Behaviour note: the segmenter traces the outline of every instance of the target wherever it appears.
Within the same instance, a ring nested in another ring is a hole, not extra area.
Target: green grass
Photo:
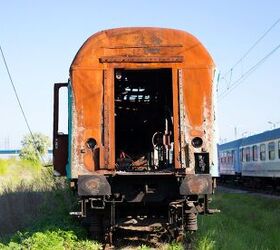
[[[35,232],[32,234],[28,233],[22,234],[23,233],[18,233],[13,237],[9,243],[5,245],[0,243],[0,248],[2,249],[27,250],[31,249],[36,250],[51,250],[56,249],[54,250],[77,249],[81,249],[98,250],[102,247],[97,243],[92,242],[88,240],[79,240],[77,236],[74,232],[69,230],[69,231],[57,229],[59,230],[49,230],[42,232]]]
[[[199,230],[197,234],[197,249],[201,250],[220,249],[230,250],[265,249],[279,249],[280,243],[280,239],[279,235],[280,231],[280,200],[246,194],[216,194],[212,206],[221,209],[221,213],[207,216],[199,216]]]
[[[62,178],[53,178],[51,170],[25,161],[11,160],[0,160],[0,182],[0,197],[0,249],[100,249],[100,244],[88,240],[86,232],[80,225],[80,223],[69,216],[69,211],[74,211],[75,198],[69,189],[67,181]],[[276,200],[247,194],[226,194],[218,193],[213,198],[211,207],[220,209],[222,213],[205,216],[199,216],[199,229],[197,233],[191,236],[194,240],[194,249],[201,250],[231,249],[238,250],[257,249],[255,250],[279,249],[280,243],[280,200]],[[161,245],[161,250],[184,250],[183,245],[179,243]],[[152,249],[144,244],[135,248],[125,248],[130,249],[148,250]]]
[[[42,174],[42,169],[41,165],[37,163],[33,163],[26,160],[20,160],[13,158],[9,159],[0,159],[0,194],[4,192],[6,188],[10,191],[17,188],[17,186],[24,185],[30,185],[28,184],[34,185],[35,181],[34,182],[34,178],[40,178]]]
[[[69,215],[69,211],[75,209],[72,204],[76,204],[75,199],[69,188],[67,181],[63,178],[53,178],[51,169],[46,168],[27,162],[27,161],[14,160],[8,160],[7,171],[0,177],[9,179],[4,182],[0,183],[1,188],[0,197],[0,249],[46,249],[90,249],[94,250],[101,249],[100,244],[87,239],[85,230],[81,227],[79,222],[73,219]]]

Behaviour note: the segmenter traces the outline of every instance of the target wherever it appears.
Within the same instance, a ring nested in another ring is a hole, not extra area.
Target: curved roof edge
[[[228,142],[223,144],[219,144],[218,146],[219,150],[225,150],[227,149],[240,147],[247,146],[254,144],[261,143],[259,142],[273,141],[271,140],[279,139],[280,141],[280,128],[275,129],[266,131],[265,131],[261,133],[253,135],[248,137],[242,138]]]
[[[85,61],[89,62],[88,57],[96,57],[101,55],[99,54],[105,52],[100,49],[111,49],[112,54],[114,49],[118,50],[125,49],[136,49],[152,47],[163,47],[177,48],[176,53],[180,53],[191,54],[197,58],[197,61],[203,61],[202,65],[206,65],[215,66],[211,56],[208,51],[200,41],[194,36],[186,31],[175,29],[151,27],[129,27],[125,28],[118,28],[103,30],[96,33],[91,36],[86,40],[77,53],[70,67],[84,64],[86,64]],[[150,53],[156,53],[151,51]],[[178,48],[181,47],[181,50]]]

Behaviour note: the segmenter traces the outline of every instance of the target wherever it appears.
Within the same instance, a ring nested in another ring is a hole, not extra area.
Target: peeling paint
[[[212,163],[214,147],[213,143],[214,125],[214,105],[212,99],[212,87],[214,63],[206,50],[198,40],[186,32],[168,29],[148,28],[125,28],[104,31],[90,37],[78,52],[71,66],[70,72],[74,95],[72,143],[73,147],[72,156],[72,177],[76,179],[78,175],[91,173],[98,170],[90,151],[85,148],[85,142],[89,136],[97,141],[100,152],[99,169],[114,171],[115,167],[115,152],[114,95],[113,89],[114,83],[114,68],[137,69],[147,69],[170,68],[181,74],[174,84],[181,84],[178,88],[179,96],[172,96],[179,101],[172,104],[176,104],[179,114],[174,113],[174,135],[181,135],[181,142],[178,137],[174,137],[175,151],[175,160],[179,159],[178,168],[186,168],[186,173],[194,173],[194,154],[203,151],[209,152]],[[194,148],[191,144],[191,140],[196,136],[201,137],[204,142],[202,148]],[[186,163],[184,147],[188,147],[188,157],[189,163]],[[103,73],[106,69],[105,79]],[[81,150],[86,152],[81,154]]]

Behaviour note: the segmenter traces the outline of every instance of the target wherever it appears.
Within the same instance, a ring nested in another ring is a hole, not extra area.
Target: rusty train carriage
[[[166,225],[174,237],[187,230],[196,230],[196,214],[209,212],[207,196],[213,192],[213,184],[211,172],[215,167],[215,153],[214,88],[214,64],[208,52],[196,38],[185,32],[171,29],[153,28],[120,28],[100,32],[90,37],[83,45],[73,60],[70,70],[70,81],[66,84],[55,84],[54,98],[54,166],[56,173],[67,176],[77,188],[80,197],[81,211],[75,214],[88,218],[90,228],[95,235],[100,233],[111,237],[115,228],[121,224],[121,219],[129,215],[141,215],[152,218],[161,217],[166,218]],[[67,87],[69,95],[69,135],[63,135],[58,132],[58,121],[59,91],[60,87]]]

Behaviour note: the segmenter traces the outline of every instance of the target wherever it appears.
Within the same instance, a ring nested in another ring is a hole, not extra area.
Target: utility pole
[[[234,130],[234,134],[236,140],[237,138],[237,127],[235,125]]]

